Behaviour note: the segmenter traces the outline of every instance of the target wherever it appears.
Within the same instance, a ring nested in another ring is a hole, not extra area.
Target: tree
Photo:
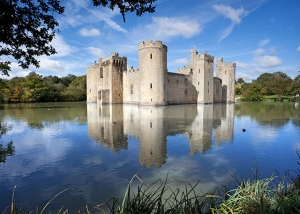
[[[43,55],[52,55],[56,53],[56,51],[50,44],[58,30],[59,24],[55,18],[55,14],[63,14],[64,10],[64,7],[60,6],[60,0],[0,0],[0,60],[5,56],[10,59],[5,61],[0,61],[0,72],[5,75],[9,75],[11,60],[14,58],[23,69],[27,69],[31,65],[32,65],[39,69],[39,62],[37,57]],[[153,13],[155,10],[155,6],[151,5],[158,0],[93,0],[94,6],[98,6],[109,7],[112,11],[117,7],[125,20],[125,13],[130,12],[136,12],[136,16],[140,16],[146,12]]]
[[[241,78],[240,77],[237,81],[238,84],[244,84],[246,82]]]
[[[40,0],[36,1],[32,0],[0,0],[0,57],[5,56],[14,58],[23,69],[29,68],[29,65],[33,65],[38,68],[39,66],[39,62],[36,58],[36,56],[45,55],[51,55],[56,53],[55,49],[49,44],[53,39],[57,30],[58,23],[54,17],[54,13],[62,14],[64,11],[64,7],[60,6],[59,0]],[[1,62],[1,70],[3,74],[8,75],[10,61]],[[4,64],[7,67],[3,67]]]
[[[293,82],[290,93],[295,96],[296,94],[300,94],[300,75],[296,76],[294,80],[293,81]]]
[[[261,93],[261,86],[259,84],[255,83],[249,83],[251,84],[247,84],[247,88],[243,91],[243,99],[247,101],[262,101],[263,99],[263,95]]]
[[[116,6],[117,7],[118,7],[123,17],[123,21],[125,22],[125,13],[128,12],[136,12],[136,15],[139,16],[143,15],[146,12],[152,13],[155,12],[155,6],[152,5],[153,3],[157,1],[158,0],[93,0],[94,6],[100,6],[107,7],[107,6],[112,10],[114,10]]]
[[[269,73],[264,73],[260,75],[255,81],[255,83],[260,85],[261,87],[261,93],[264,95],[272,95],[272,93],[268,86],[269,82],[273,76],[273,74]]]
[[[291,87],[293,81],[292,80],[288,75],[282,72],[278,71],[278,72],[273,73],[273,75],[270,79],[267,86],[271,91],[273,94],[278,96],[279,99],[282,95],[289,95],[289,94]]]

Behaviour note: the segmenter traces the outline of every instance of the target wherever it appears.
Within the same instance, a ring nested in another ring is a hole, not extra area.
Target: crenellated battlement
[[[98,59],[98,63],[103,66],[106,66],[112,64],[114,66],[119,66],[127,63],[127,57],[119,57],[119,54],[116,52],[112,52],[110,56],[104,58],[100,58]],[[96,61],[95,64],[97,63]]]
[[[223,62],[223,58],[217,58],[217,69],[216,74],[219,79],[213,78],[214,73],[214,57],[204,52],[199,54],[197,50],[192,49],[190,53],[190,60],[186,66],[179,68],[173,73],[169,73],[167,67],[167,46],[162,43],[162,41],[147,40],[143,41],[138,44],[138,69],[131,66],[127,66],[127,57],[120,57],[117,52],[112,52],[111,55],[104,58],[100,58],[91,65],[87,66],[87,99],[89,102],[110,103],[123,103],[145,105],[159,105],[197,103],[230,102],[234,102],[234,91],[236,63],[231,62],[227,63]]]
[[[209,62],[214,62],[214,57],[208,54],[207,53],[207,52],[202,53],[204,54],[198,54],[197,56],[197,60],[205,60]]]
[[[162,48],[166,50],[167,52],[167,46],[162,43],[162,41],[156,40],[154,43],[153,40],[148,40],[146,41],[140,42],[138,48],[140,50],[146,48]]]
[[[133,66],[128,66],[126,71],[124,72],[127,73],[134,73],[139,72],[139,68],[134,69]]]
[[[225,63],[227,62],[223,62],[223,58],[218,58],[217,62],[217,66],[221,66],[226,67],[224,66],[229,67],[236,67],[236,63],[231,62]]]

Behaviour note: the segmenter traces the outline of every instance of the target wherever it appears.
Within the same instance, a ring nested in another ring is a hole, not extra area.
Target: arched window
[[[152,54],[150,54],[150,59],[152,59]]]

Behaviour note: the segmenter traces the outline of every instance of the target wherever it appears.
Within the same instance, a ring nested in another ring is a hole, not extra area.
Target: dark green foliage
[[[7,156],[11,156],[14,155],[15,151],[15,146],[14,148],[13,143],[12,141],[10,142],[5,145],[2,144],[4,143],[0,143],[0,163],[4,163],[6,162],[6,158]]]
[[[289,95],[290,90],[293,82],[291,78],[284,73],[279,71],[272,74],[274,75],[272,76],[267,84],[267,86],[272,93],[273,94],[279,96],[277,97],[281,97],[283,95]]]
[[[52,55],[56,53],[56,51],[50,44],[58,30],[58,21],[53,17],[57,14],[63,14],[64,10],[64,7],[60,6],[60,0],[0,0],[0,60],[2,56],[4,56],[15,59],[22,68],[27,69],[30,65],[34,65],[37,69],[40,66],[37,57],[43,55]],[[125,20],[125,13],[130,12],[136,12],[136,16],[140,16],[146,12],[152,13],[155,12],[155,6],[152,4],[157,0],[93,0],[94,6],[98,6],[109,7],[112,11],[117,7]],[[0,70],[4,75],[9,75],[11,61],[0,61]]]
[[[86,75],[78,77],[74,75],[68,75],[65,77],[59,78],[61,77],[53,76],[43,77],[35,72],[31,72],[28,76],[20,78],[16,77],[10,80],[0,80],[0,101],[5,102],[45,102],[68,101],[86,101]]]
[[[261,101],[263,100],[263,96],[261,92],[261,86],[257,84],[253,83],[251,83],[243,92],[243,99],[247,101]]]
[[[135,12],[137,16],[141,16],[146,12],[151,13],[155,12],[155,6],[152,5],[153,3],[157,1],[158,0],[93,0],[94,6],[99,6],[108,7],[112,10],[114,10],[116,7],[119,8],[121,14],[122,14],[124,22],[125,22],[125,13],[130,12]]]
[[[296,96],[294,95],[299,94],[300,96],[300,75],[298,75],[293,81],[293,85],[292,83],[290,94]]]
[[[238,84],[244,84],[246,82],[241,78],[240,77],[237,81]]]
[[[0,56],[10,56],[15,59],[22,68],[25,69],[29,67],[29,65],[33,65],[38,68],[39,66],[39,62],[36,58],[37,56],[46,55],[51,55],[56,53],[55,49],[49,44],[53,39],[57,30],[58,23],[54,17],[55,13],[60,14],[64,13],[64,7],[61,7],[59,0],[40,0],[36,1],[30,0],[0,0]],[[8,71],[10,70],[9,62],[1,62],[1,70],[3,74],[8,75]]]

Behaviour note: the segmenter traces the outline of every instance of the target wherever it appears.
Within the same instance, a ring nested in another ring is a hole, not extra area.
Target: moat
[[[79,209],[84,210],[85,206],[95,206],[114,196],[122,198],[129,181],[135,173],[147,184],[168,176],[168,182],[176,182],[175,187],[180,187],[187,180],[192,183],[200,182],[199,187],[203,192],[207,192],[225,183],[230,177],[229,173],[246,176],[257,162],[261,178],[275,174],[274,168],[283,176],[286,169],[297,169],[297,156],[296,151],[300,149],[300,113],[299,104],[269,102],[265,103],[245,103],[202,105],[180,105],[159,107],[131,105],[103,105],[80,103],[47,103],[3,105],[0,110],[1,126],[1,142],[3,146],[12,141],[14,148],[12,153],[0,159],[0,209],[2,213],[10,203],[13,189],[16,184],[16,203],[28,211],[35,210],[36,206],[42,207],[55,195],[65,189],[71,188],[55,199],[50,206],[52,212],[56,211],[63,205],[67,206],[71,212]]]

